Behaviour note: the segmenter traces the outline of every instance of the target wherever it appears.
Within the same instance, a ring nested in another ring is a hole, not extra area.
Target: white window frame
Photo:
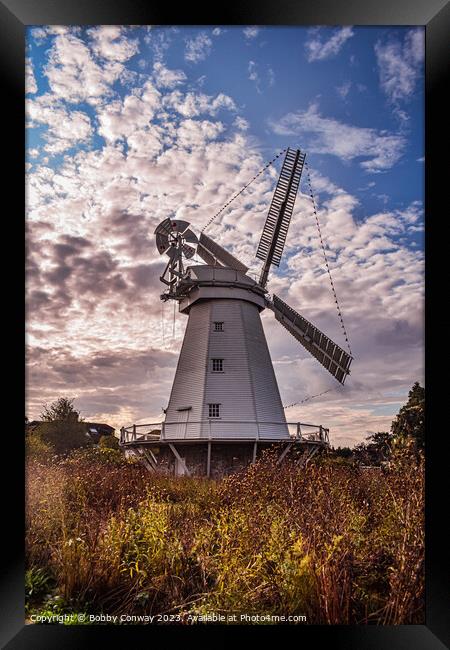
[[[222,358],[212,358],[211,361],[211,372],[216,373],[223,373],[224,371],[224,359]]]
[[[221,404],[219,403],[208,403],[208,418],[215,419],[220,418],[221,416],[220,410]],[[217,415],[213,413],[217,412]]]

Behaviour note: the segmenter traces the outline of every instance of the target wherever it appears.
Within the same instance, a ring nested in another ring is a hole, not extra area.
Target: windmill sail
[[[183,240],[191,243],[195,243],[198,241],[196,236],[189,227],[189,222],[167,218],[158,225],[154,232],[156,236],[156,242],[159,253],[162,254],[168,251],[171,246],[171,238],[178,233],[182,234]],[[187,257],[192,257],[196,251],[192,247],[188,246],[185,252]]]
[[[324,334],[316,327],[279,298],[275,294],[273,297],[273,303],[267,302],[268,306],[274,311],[276,319],[333,375],[341,384],[344,384],[352,360],[352,356],[346,352]]]
[[[202,233],[200,236],[199,243],[197,250],[198,255],[208,264],[213,265],[218,262],[220,265],[229,267],[246,274],[248,267],[246,266],[235,257],[207,236]]]
[[[305,153],[288,148],[268,213],[257,251],[256,257],[264,261],[264,265],[259,284],[264,287],[266,283],[270,265],[279,266],[284,247],[299,185],[305,159]]]

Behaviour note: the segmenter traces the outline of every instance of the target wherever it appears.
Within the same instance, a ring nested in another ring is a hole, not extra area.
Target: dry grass
[[[391,624],[424,623],[423,462],[406,449],[401,450],[387,472],[359,471],[349,465],[334,464],[323,460],[301,469],[291,461],[277,467],[269,455],[246,471],[217,482],[198,479],[154,477],[141,467],[119,459],[119,453],[111,450],[81,452],[69,460],[29,459],[27,477],[27,541],[28,579],[31,585],[28,609],[115,614],[204,613],[301,614],[312,624]]]

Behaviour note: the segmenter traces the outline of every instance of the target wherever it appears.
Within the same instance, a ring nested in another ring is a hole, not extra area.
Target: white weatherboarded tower
[[[266,287],[270,265],[279,266],[301,177],[305,156],[301,151],[288,148],[256,254],[264,262],[258,283],[247,275],[248,267],[202,232],[198,239],[187,221],[165,219],[155,230],[157,250],[169,258],[161,280],[168,288],[161,296],[162,300],[177,300],[180,313],[187,315],[188,321],[171,392],[163,423],[122,428],[121,445],[139,455],[151,471],[219,476],[244,467],[256,459],[258,451],[275,444],[281,445],[280,461],[292,448],[299,447],[313,453],[328,442],[328,430],[320,426],[305,435],[305,428],[315,426],[287,423],[260,317],[261,310],[269,308],[281,324],[343,385],[353,358],[276,295],[270,296]],[[191,260],[196,253],[205,263],[185,267],[185,260]]]
[[[237,439],[275,440],[290,439],[277,384],[259,313],[265,308],[264,293],[260,286],[240,271],[230,268],[207,266],[196,266],[189,269],[190,277],[195,279],[195,285],[180,303],[180,311],[188,315],[188,321],[166,414],[166,422],[180,424],[167,424],[165,430],[166,439],[192,438]]]

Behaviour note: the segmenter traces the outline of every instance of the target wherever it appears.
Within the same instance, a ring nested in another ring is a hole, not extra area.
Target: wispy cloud
[[[261,93],[261,86],[260,88],[261,81],[258,72],[258,67],[257,63],[251,60],[250,59],[248,66],[248,75],[249,80],[253,82],[255,85],[256,89],[258,93]]]
[[[249,123],[246,119],[241,117],[242,116],[237,116],[235,120],[234,119],[234,124],[239,130],[243,131],[247,131],[249,128]]]
[[[202,32],[194,38],[186,41],[185,53],[184,56],[187,61],[194,63],[198,63],[207,58],[211,51],[212,46],[212,42],[206,32]]]
[[[38,89],[37,84],[34,73],[33,64],[31,58],[27,57],[25,61],[25,90],[27,94],[32,94],[36,93]]]
[[[348,80],[344,82],[341,85],[336,87],[336,91],[340,97],[344,100],[346,99],[350,91],[352,85],[351,81]]]
[[[354,35],[353,29],[347,26],[334,31],[333,35],[327,40],[322,37],[319,30],[314,30],[312,34],[305,44],[307,59],[309,62],[320,61],[334,57],[339,53],[346,41]]]
[[[359,165],[368,172],[379,172],[391,168],[401,157],[407,141],[403,136],[379,131],[373,128],[359,127],[344,123],[334,118],[324,117],[320,115],[317,104],[312,104],[307,110],[290,113],[276,121],[272,120],[269,123],[273,131],[280,135],[294,135],[301,136],[303,146],[313,152],[317,153],[335,155],[345,162],[360,158],[365,158]]]
[[[249,80],[253,82],[258,93],[262,93],[264,88],[270,87],[274,85],[276,80],[275,73],[273,69],[270,65],[266,65],[261,71],[261,66],[251,59],[248,64],[248,76]]]
[[[244,35],[247,40],[251,40],[257,37],[258,34],[260,30],[258,27],[254,26],[248,26],[250,27],[246,27],[243,31]]]
[[[390,38],[378,41],[375,45],[375,51],[378,67],[380,86],[390,102],[395,106],[399,107],[401,102],[408,100],[414,93],[419,78],[423,70],[424,50],[424,30],[420,28],[407,31],[402,40],[398,38]]]
[[[162,62],[172,43],[172,35],[173,31],[148,27],[148,31],[144,38],[144,42],[149,45],[153,53],[154,60],[158,62]]]

